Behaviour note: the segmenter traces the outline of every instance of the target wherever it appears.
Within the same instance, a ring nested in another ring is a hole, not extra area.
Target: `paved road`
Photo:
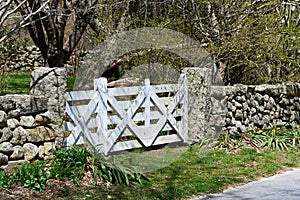
[[[228,189],[223,192],[224,193],[207,195],[203,197],[196,198],[193,200],[300,200],[300,169],[294,169],[293,171],[289,171],[282,174],[273,176],[273,177],[261,179],[261,180],[249,183],[240,187]]]

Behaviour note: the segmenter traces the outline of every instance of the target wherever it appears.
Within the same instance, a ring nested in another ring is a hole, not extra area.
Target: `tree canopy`
[[[34,43],[40,48],[48,66],[62,66],[68,59],[89,25],[92,31],[88,31],[88,37],[94,43],[105,40],[109,36],[121,31],[135,28],[152,26],[157,27],[164,27],[184,33],[198,40],[202,45],[215,59],[217,64],[222,72],[225,84],[243,83],[248,84],[273,83],[287,81],[298,81],[300,74],[299,70],[300,40],[299,29],[300,17],[300,2],[296,0],[289,1],[275,0],[185,0],[154,0],[150,1],[128,0],[103,0],[93,1],[65,0],[61,1],[49,0],[38,1],[32,0],[8,0],[0,2],[0,26],[2,34],[0,40],[4,40],[9,34],[18,29],[26,26]],[[160,51],[150,55],[162,55]],[[21,13],[17,18],[15,13]]]

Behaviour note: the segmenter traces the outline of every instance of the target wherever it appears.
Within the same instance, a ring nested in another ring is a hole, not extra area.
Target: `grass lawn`
[[[128,185],[122,184],[118,185],[114,185],[108,182],[102,182],[96,186],[85,180],[85,175],[82,179],[85,181],[76,184],[69,180],[54,182],[49,180],[52,184],[48,183],[46,190],[39,192],[34,192],[28,189],[24,192],[20,187],[11,189],[0,189],[0,198],[11,198],[20,197],[27,200],[26,196],[32,199],[111,199],[145,200],[162,199],[168,200],[177,199],[187,199],[192,197],[206,194],[219,192],[229,187],[243,184],[258,179],[276,174],[294,167],[299,167],[300,161],[299,157],[300,153],[299,150],[287,151],[280,151],[268,150],[258,151],[251,149],[242,149],[234,153],[229,153],[224,150],[220,150],[214,149],[199,157],[200,150],[199,145],[192,145],[187,152],[182,155],[180,159],[176,161],[169,166],[154,172],[144,174],[149,180],[142,180],[142,184],[135,183]],[[12,191],[19,191],[18,196],[14,196]],[[21,196],[28,193],[24,198]]]
[[[194,145],[181,158],[170,166],[152,173],[146,174],[150,181],[144,181],[142,185],[135,185],[127,186],[123,185],[92,188],[80,188],[73,190],[68,190],[67,195],[61,196],[61,199],[85,198],[94,199],[134,199],[138,200],[143,199],[164,199],[168,200],[173,199],[182,199],[198,195],[219,192],[231,186],[239,185],[259,178],[273,175],[281,171],[293,167],[298,167],[300,162],[298,151],[283,152],[277,151],[263,151],[259,153],[254,150],[246,149],[242,150],[237,153],[227,153],[223,150],[211,150],[208,154],[203,157],[199,157],[199,145]]]
[[[21,72],[15,73],[17,72],[13,73],[6,73],[2,75],[0,75],[0,95],[11,94],[29,94],[30,85],[30,81],[31,73],[29,72]]]
[[[0,76],[0,95],[11,94],[29,94],[31,77],[31,72],[11,72],[9,73],[5,73],[1,75]],[[72,91],[75,80],[75,77],[68,77],[67,82],[67,91]]]

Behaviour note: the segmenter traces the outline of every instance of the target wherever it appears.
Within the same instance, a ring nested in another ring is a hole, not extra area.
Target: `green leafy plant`
[[[136,182],[141,183],[142,179],[146,181],[147,178],[139,173],[137,173],[133,170],[127,167],[125,167],[121,165],[117,165],[111,162],[108,162],[106,158],[101,154],[97,153],[94,153],[95,156],[88,157],[88,163],[89,165],[92,169],[94,177],[98,177],[101,181],[105,180],[110,182],[114,184],[121,184],[126,183],[124,184],[128,185],[133,182]],[[94,178],[94,183],[98,180]]]
[[[97,156],[97,158],[91,155],[85,148],[79,147],[74,146],[68,150],[62,150],[58,151],[55,157],[51,162],[50,178],[51,177],[59,180],[63,180],[70,177],[73,181],[78,182],[83,176],[86,171],[91,171],[93,175],[94,180],[94,184],[96,184],[98,179],[108,181],[112,183],[119,184],[124,183],[128,185],[132,182],[141,182],[141,175],[121,166],[116,166],[106,161],[105,158]]]
[[[0,187],[9,189],[10,188],[12,187],[13,181],[13,180],[9,174],[4,171],[0,171]]]
[[[224,132],[221,133],[216,143],[216,147],[230,150],[237,149],[241,147],[254,148],[260,149],[263,148],[267,148],[275,150],[281,150],[285,151],[291,149],[291,148],[296,149],[300,149],[300,130],[294,129],[292,127],[286,126],[287,127],[261,130],[255,131],[256,130],[251,130],[247,132],[243,133],[235,134],[231,134]]]
[[[48,176],[44,168],[44,167],[43,163],[39,162],[35,162],[31,164],[25,164],[19,167],[17,171],[11,176],[16,183],[20,182],[21,183],[22,183],[24,187],[28,187],[33,189],[34,190],[39,190],[37,191],[43,190],[45,189],[48,178]]]
[[[288,150],[289,148],[289,139],[290,139],[289,135],[282,131],[275,129],[264,130],[261,134],[257,134],[254,139],[258,141],[258,147],[265,147],[270,148],[276,150]]]
[[[75,147],[68,150],[63,149],[57,152],[55,157],[54,158],[51,162],[50,178],[54,178],[60,180],[65,180],[66,178],[70,178],[74,181],[77,182],[77,180],[81,178],[84,172],[87,161],[87,157],[89,156],[89,153],[82,148],[76,148]]]
[[[300,130],[293,130],[289,132],[289,133],[291,137],[291,148],[295,149],[299,149],[300,147]]]
[[[217,141],[216,142],[215,146],[218,148],[231,150],[235,149],[239,146],[241,145],[241,135],[236,134],[232,134],[225,132],[221,132]]]

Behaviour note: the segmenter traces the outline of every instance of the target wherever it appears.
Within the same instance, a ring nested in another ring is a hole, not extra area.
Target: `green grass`
[[[29,94],[30,83],[30,79],[31,75],[30,72],[17,72],[19,73],[13,72],[15,73],[6,73],[2,75],[0,75],[0,95],[11,94]]]
[[[116,199],[141,200],[164,199],[168,200],[177,199],[185,199],[197,195],[220,192],[228,187],[235,186],[264,177],[270,176],[292,167],[299,167],[300,161],[299,157],[300,151],[296,150],[283,151],[269,150],[240,149],[232,154],[223,149],[214,149],[203,153],[198,144],[189,147],[187,151],[176,161],[169,166],[151,173],[143,174],[148,178],[145,179],[138,175],[136,180],[126,184],[126,176],[122,177],[120,173],[102,166],[102,164],[95,160],[83,151],[77,148],[73,151],[60,151],[52,161],[45,162],[50,164],[50,173],[48,178],[54,178],[64,181],[72,180],[79,184],[87,171],[101,175],[100,180],[107,180],[101,184],[96,186],[76,185],[66,185],[61,189],[57,190],[54,186],[45,185],[44,173],[40,173],[45,165],[37,165],[39,168],[29,166],[18,169],[17,173],[12,177],[0,172],[0,193],[5,192],[11,193],[9,185],[14,183],[14,180],[39,191],[42,187],[47,189],[36,194],[42,197],[46,194],[53,193],[53,199]],[[113,181],[115,177],[121,177],[122,181]]]
[[[30,87],[31,73],[32,72],[12,72],[8,73],[5,73],[1,75],[0,76],[0,95],[13,94],[29,94]],[[74,83],[75,81],[75,77],[68,77],[67,82],[67,86],[66,90],[69,91],[73,90]]]
[[[165,200],[187,198],[196,195],[219,192],[230,186],[233,186],[248,182],[263,177],[270,176],[277,173],[283,169],[290,167],[298,167],[300,162],[298,151],[291,151],[287,152],[266,150],[259,153],[251,149],[244,149],[236,153],[227,153],[223,150],[213,150],[203,157],[199,157],[199,145],[194,145],[177,161],[170,166],[152,173],[146,174],[150,181],[143,181],[141,185],[133,184],[129,186],[123,185],[115,185],[107,187],[89,188],[81,188],[68,191],[66,196],[61,196],[61,199],[79,199],[89,197],[89,199],[129,199],[127,200],[167,199]]]

